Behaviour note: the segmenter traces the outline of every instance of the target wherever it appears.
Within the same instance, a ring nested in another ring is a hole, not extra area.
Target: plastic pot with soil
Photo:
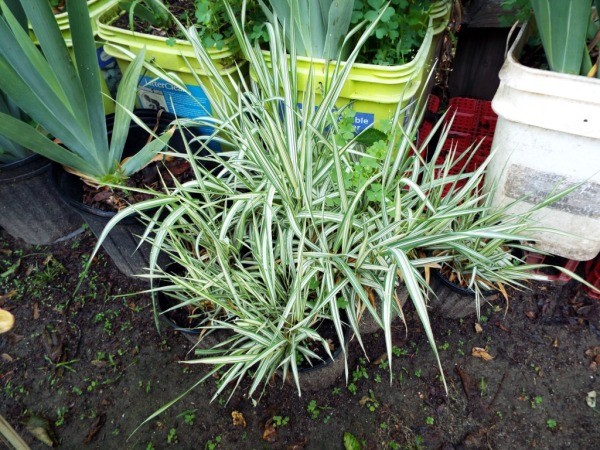
[[[108,189],[96,190],[83,182],[81,178],[65,171],[62,167],[54,165],[53,178],[61,196],[85,221],[96,236],[100,236],[106,225],[115,215],[118,210],[130,203],[140,201],[148,197],[121,195],[126,191],[118,192]],[[102,243],[103,248],[121,272],[128,276],[142,275],[148,266],[151,247],[149,243],[140,241],[145,229],[137,216],[132,216],[118,223]],[[162,173],[162,162],[151,165],[139,172],[140,179],[135,180],[142,187],[146,187],[150,181],[159,190],[162,180],[172,172],[183,173],[185,166],[169,167]],[[134,112],[154,133],[162,133],[176,117],[163,111],[149,110],[135,110]],[[135,123],[131,122],[123,156],[134,154],[145,145],[150,136],[146,131]],[[183,140],[179,133],[175,133],[169,144],[175,151],[186,152]],[[114,116],[110,114],[107,118],[107,127],[110,139]]]
[[[195,348],[210,349],[231,335],[228,330],[209,328],[213,317],[219,314],[214,314],[214,307],[206,301],[206,305],[190,304],[185,304],[185,300],[177,298],[177,291],[176,286],[168,286],[161,277],[156,288],[153,292],[155,303],[155,312],[158,316],[160,321],[181,333],[194,344]],[[167,267],[166,272],[178,276],[185,275],[185,269],[176,263]]]
[[[477,310],[476,303],[476,295],[473,290],[460,284],[451,279],[444,273],[439,270],[432,270],[430,286],[434,293],[430,295],[429,302],[430,307],[438,314],[447,319],[461,319],[476,314]],[[486,300],[492,300],[498,298],[499,292],[492,290],[481,291]]]
[[[315,391],[328,388],[344,375],[345,371],[348,348],[351,335],[349,326],[344,325],[344,345],[342,346],[332,321],[324,319],[316,326],[315,330],[330,343],[331,358],[322,348],[315,347],[314,351],[319,352],[322,359],[321,361],[312,365],[304,361],[299,363],[298,368],[300,385],[301,389],[309,391]],[[294,384],[292,376],[289,372],[286,381],[290,384]],[[346,320],[345,313],[342,316],[344,321]]]
[[[362,336],[373,334],[382,330],[382,328],[369,311],[366,308],[362,313],[359,320],[359,331]],[[395,299],[403,308],[409,297],[408,291],[404,283],[399,280],[398,284],[395,291]],[[373,292],[369,290],[367,290],[369,298],[374,307],[376,307],[381,304],[380,298]]]
[[[50,179],[52,163],[43,157],[37,155],[33,155],[24,159],[6,164],[0,164],[0,226],[12,236],[23,240],[29,244],[38,245],[50,244],[67,236],[79,228],[82,223],[81,219],[62,201]]]

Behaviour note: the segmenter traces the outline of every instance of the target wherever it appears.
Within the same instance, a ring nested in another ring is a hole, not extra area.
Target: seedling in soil
[[[427,425],[434,425],[435,421],[434,417],[428,416],[425,421]]]
[[[531,406],[533,410],[534,409],[543,402],[543,398],[540,396],[535,396],[531,402]]]
[[[360,365],[357,366],[356,370],[353,371],[353,382],[357,382],[361,379],[367,379],[369,378],[368,373],[364,365],[366,362],[362,357],[359,361]]]
[[[408,354],[408,350],[405,348],[400,348],[396,346],[393,346],[392,348],[392,352],[394,356],[398,357],[403,356]]]
[[[554,419],[548,419],[546,422],[548,429],[553,430],[557,428],[557,421]]]
[[[315,420],[317,419],[320,413],[319,408],[316,401],[315,400],[311,400],[308,405],[307,407],[307,411],[308,411],[312,419]]]
[[[414,375],[418,378],[420,378],[422,374],[422,373],[421,369],[416,369],[414,373]]]
[[[341,389],[340,387],[336,387],[332,390],[332,394],[334,395],[338,395],[341,394]]]
[[[318,406],[316,400],[311,400],[308,405],[307,407],[307,411],[310,415],[313,420],[317,419],[319,415],[321,410],[334,409],[326,406]]]
[[[488,391],[488,387],[486,382],[484,378],[482,376],[479,382],[479,386],[480,396],[483,397],[487,395]]]
[[[369,397],[363,397],[359,403],[362,405],[367,407],[371,412],[375,412],[380,406],[380,405],[379,401],[375,398],[374,392],[373,390],[369,390]]]
[[[57,408],[57,419],[55,422],[55,426],[59,427],[63,425],[65,421],[65,416],[68,411],[68,407],[61,407]]]
[[[155,450],[155,448],[152,442],[149,442],[147,445],[146,450]]]
[[[220,435],[214,438],[214,440],[212,439],[208,441],[205,445],[205,450],[215,450],[221,442],[222,439]]]
[[[289,417],[285,415],[285,417],[277,415],[272,417],[272,422],[275,427],[280,427],[288,425],[289,421]]]
[[[167,438],[167,442],[171,444],[179,443],[178,442],[177,431],[175,428],[171,428],[168,433]]]
[[[196,416],[196,409],[192,409],[194,410],[188,410],[184,411],[177,416],[178,417],[183,417],[185,423],[188,425],[192,426],[194,423]]]

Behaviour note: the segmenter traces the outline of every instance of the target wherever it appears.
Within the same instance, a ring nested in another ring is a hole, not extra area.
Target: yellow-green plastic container
[[[370,126],[378,126],[382,121],[392,119],[398,105],[406,106],[416,98],[426,77],[427,58],[430,50],[434,29],[430,26],[420,48],[414,58],[405,64],[393,66],[382,66],[359,63],[354,64],[342,89],[336,107],[342,107],[352,103],[352,108],[356,113],[354,126],[358,132]],[[298,56],[297,61],[297,72],[300,95],[307,87],[311,66],[315,83],[325,83],[326,73],[333,73],[335,62],[330,62],[330,67],[326,68],[326,60],[320,59],[314,59]],[[270,56],[269,52],[263,52],[268,62]]]
[[[168,45],[166,38],[135,32],[119,28],[112,25],[119,16],[125,13],[117,5],[100,16],[97,23],[99,37],[105,42],[105,49],[106,53],[116,58],[120,69],[124,71],[131,61],[121,50],[122,48],[136,54],[145,46],[147,58],[157,66],[168,72],[173,72],[186,84],[191,96],[163,80],[156,79],[152,76],[141,76],[138,99],[141,107],[154,108],[162,107],[180,117],[191,118],[211,116],[212,110],[206,94],[203,89],[198,86],[189,66],[190,65],[212,95],[216,95],[216,91],[211,90],[210,76],[199,67],[191,44],[183,40],[175,40],[174,45]],[[220,75],[227,81],[231,75],[236,80],[238,71],[234,62],[234,54],[228,47],[221,49],[208,49],[209,54],[219,70]]]
[[[452,9],[452,4],[451,0],[441,0],[432,5],[430,13],[430,18],[432,22],[433,30],[433,37],[432,44],[428,58],[432,60],[439,54],[443,33],[447,27],[450,17]]]
[[[89,0],[87,1],[92,27],[95,35],[97,32],[97,18],[105,11],[118,3],[119,0]],[[56,14],[55,17],[61,31],[66,41],[71,39],[70,27],[68,19],[68,15],[65,11],[64,13]]]
[[[92,28],[95,36],[97,33],[97,19],[103,12],[117,4],[119,0],[88,0],[88,6]],[[72,44],[70,27],[68,17],[68,12],[63,12],[65,13],[56,14],[55,17],[72,58],[75,56],[72,50]],[[103,75],[100,76],[101,86],[101,90],[103,94],[103,101],[106,115],[115,112],[115,106],[114,102],[110,97],[110,92]],[[37,39],[30,28],[30,34],[33,40],[37,43]]]
[[[427,63],[425,69],[426,78],[434,67],[440,54],[443,39],[443,33],[446,29],[449,21],[452,9],[452,0],[440,0],[432,4],[430,14],[431,24],[433,28],[433,32],[432,41],[426,59]],[[418,93],[417,97],[421,99],[419,104],[419,108],[425,105],[429,94],[435,81],[433,76],[424,81],[420,87],[421,89]]]

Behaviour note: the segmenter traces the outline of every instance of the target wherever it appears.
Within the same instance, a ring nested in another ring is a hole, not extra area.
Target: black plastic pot
[[[369,311],[365,309],[359,322],[359,331],[362,336],[373,334],[383,330],[373,317]],[[408,291],[404,283],[400,281],[396,288],[396,295],[402,307],[406,304],[409,296]],[[375,294],[376,298],[376,302],[379,306],[381,303],[379,296]]]
[[[22,160],[7,164],[0,165],[0,226],[13,237],[19,238],[30,244],[39,245],[50,244],[68,235],[80,227],[82,223],[81,219],[68,208],[61,199],[50,179],[50,175],[52,163],[39,155],[34,155]]]
[[[448,319],[461,319],[476,314],[476,310],[475,293],[471,289],[463,287],[449,280],[438,270],[432,270],[431,287],[436,294],[430,298],[430,306],[439,314]],[[487,300],[493,296],[497,296],[497,291],[482,291]]]
[[[300,386],[302,390],[313,391],[327,388],[333,385],[336,381],[342,377],[345,371],[345,358],[343,357],[342,350],[347,354],[348,351],[351,331],[349,326],[344,325],[344,347],[338,344],[332,354],[332,358],[327,358],[311,366],[302,367],[301,365],[298,367]],[[293,385],[294,383],[292,374],[288,374],[288,382]],[[342,320],[345,322],[347,318],[343,310],[341,311]]]
[[[129,277],[145,273],[148,266],[151,246],[145,242],[140,245],[140,237],[143,233],[144,229],[137,216],[131,216],[114,227],[102,244],[103,248],[121,272]],[[100,210],[86,205],[82,203],[83,193],[83,183],[80,178],[64,171],[60,166],[54,165],[54,180],[61,196],[85,221],[96,236],[100,235],[109,221],[114,217],[115,213]],[[163,112],[158,120],[156,110],[135,110],[134,112],[149,128],[154,130],[157,123],[156,133],[162,133],[175,117],[169,113]],[[146,144],[149,136],[147,132],[132,121],[125,146],[124,157],[134,154]],[[176,132],[169,144],[176,150],[186,152],[181,136]],[[114,115],[109,115],[106,120],[110,139],[114,120]]]
[[[231,335],[227,330],[215,330],[207,334],[198,321],[198,325],[196,326],[188,320],[180,320],[175,314],[171,314],[166,311],[176,305],[175,300],[171,299],[162,292],[157,292],[157,312],[161,321],[182,334],[199,349],[210,349]]]

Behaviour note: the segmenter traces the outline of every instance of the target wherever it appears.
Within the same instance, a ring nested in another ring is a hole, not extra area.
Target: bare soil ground
[[[391,383],[381,335],[365,337],[366,356],[354,340],[349,348],[349,378],[319,391],[299,393],[291,386],[278,383],[268,387],[261,398],[248,399],[245,395],[247,386],[241,386],[227,403],[227,395],[211,402],[218,379],[207,380],[161,415],[141,425],[148,416],[195,384],[208,368],[179,363],[192,357],[189,340],[165,327],[158,332],[154,323],[151,302],[147,295],[122,296],[145,289],[142,282],[122,277],[104,255],[97,257],[79,292],[74,294],[81,270],[96,240],[87,232],[67,242],[45,247],[29,247],[0,234],[0,306],[12,311],[18,321],[12,332],[0,335],[0,412],[34,449],[47,448],[30,433],[32,417],[48,427],[58,447],[66,449],[344,449],[344,433],[352,433],[359,445],[352,448],[378,449],[547,448],[591,449],[600,446],[600,407],[592,408],[585,402],[589,392],[600,390],[594,359],[600,351],[600,305],[584,296],[573,282],[565,285],[533,285],[531,291],[512,292],[507,312],[504,302],[484,307],[480,333],[475,330],[475,316],[461,320],[446,320],[432,311],[431,315],[448,387],[447,394],[428,343],[411,307],[407,307],[408,329],[398,322],[394,335],[395,345]],[[472,356],[473,347],[482,348],[493,360]]]

